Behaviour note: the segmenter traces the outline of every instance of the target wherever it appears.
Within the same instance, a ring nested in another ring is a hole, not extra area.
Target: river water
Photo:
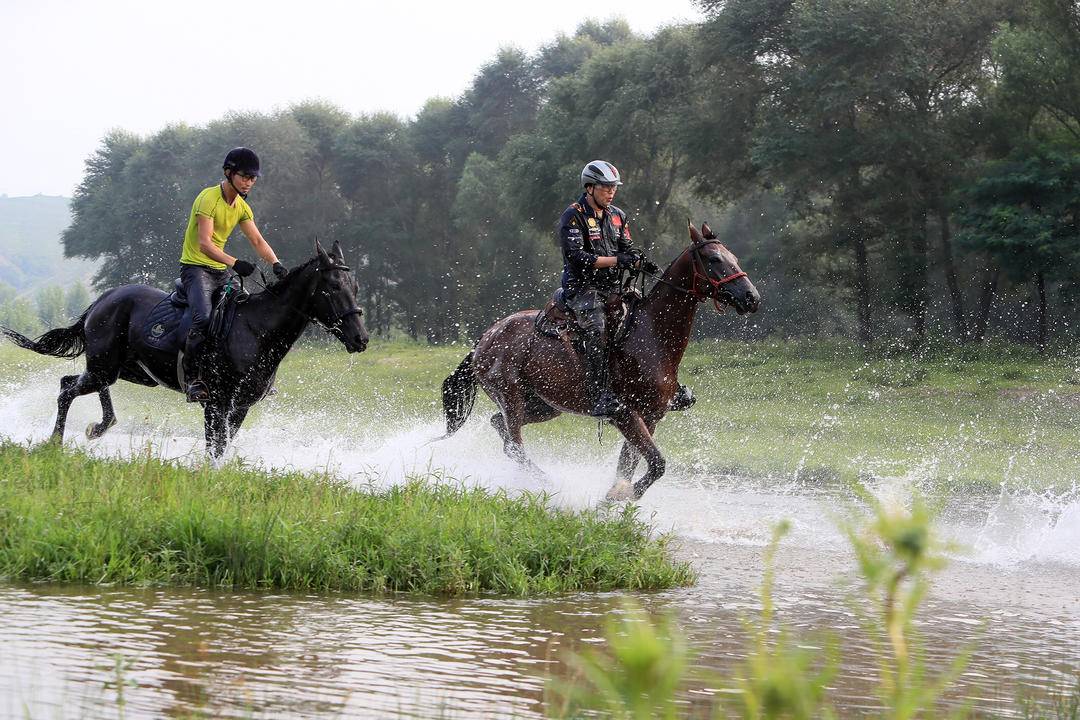
[[[567,654],[600,644],[606,619],[624,611],[625,594],[585,594],[533,600],[486,597],[465,599],[82,587],[0,583],[0,717],[66,718],[183,716],[194,712],[216,717],[540,717],[545,711],[545,682],[567,674]],[[776,556],[776,616],[809,647],[838,646],[841,660],[831,693],[843,718],[873,714],[877,663],[874,645],[860,626],[854,561],[838,523],[855,503],[840,492],[795,481],[750,481],[718,472],[700,461],[693,468],[675,463],[640,503],[644,518],[678,538],[678,553],[693,562],[701,577],[695,587],[633,596],[651,612],[673,614],[686,634],[704,678],[686,701],[732,688],[746,650],[743,619],[757,612],[763,553],[773,523],[787,518],[793,527]],[[965,489],[945,498],[938,531],[961,547],[937,576],[917,622],[931,672],[941,671],[961,651],[972,656],[947,697],[952,705],[969,704],[980,716],[1017,717],[1021,695],[1041,701],[1073,684],[1080,666],[1080,505],[1074,493],[1052,494],[1029,482],[1012,482],[999,493],[979,495]],[[305,430],[318,423],[271,407],[241,433],[231,453],[269,467],[328,469],[362,483],[391,483],[426,470],[493,487],[549,490],[562,505],[581,506],[598,501],[610,484],[617,447],[609,430],[602,445],[534,444],[533,456],[550,477],[545,483],[522,477],[503,457],[494,433],[477,417],[451,440],[426,445],[441,430],[433,418],[394,422],[358,417],[331,441]],[[92,450],[104,454],[141,453],[149,441],[165,457],[195,458],[201,446],[190,408],[163,419],[130,411]],[[37,442],[51,429],[55,378],[50,376],[0,391],[0,435]],[[875,479],[874,492],[901,497],[920,484],[918,476]],[[74,406],[70,428],[82,428],[98,414],[97,403],[84,399]],[[158,393],[172,408],[179,399]]]

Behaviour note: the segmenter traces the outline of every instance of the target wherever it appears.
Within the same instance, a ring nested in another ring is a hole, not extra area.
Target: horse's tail
[[[69,327],[50,330],[33,340],[15,331],[5,327],[0,327],[0,332],[17,345],[40,354],[58,357],[74,358],[80,355],[85,351],[86,341],[84,324],[87,315],[93,307],[92,303],[79,317],[75,323]]]
[[[471,351],[463,360],[452,374],[443,381],[442,387],[443,407],[446,420],[447,434],[443,437],[448,437],[457,431],[464,423],[471,413],[475,402],[477,391],[477,380],[473,370],[473,361],[474,351]]]

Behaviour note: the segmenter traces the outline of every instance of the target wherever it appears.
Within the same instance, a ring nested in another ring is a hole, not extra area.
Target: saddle
[[[564,300],[564,290],[560,287],[555,292],[551,300],[538,312],[534,321],[534,330],[540,334],[570,342],[576,346],[580,345],[583,334],[575,319],[573,311],[566,306]],[[641,295],[635,289],[624,289],[605,305],[605,323],[612,347],[617,346],[625,337],[632,324]]]
[[[181,350],[191,324],[191,310],[180,279],[175,279],[173,292],[160,301],[149,313],[143,331],[143,339],[149,347],[169,353],[176,353]],[[226,338],[231,330],[237,307],[249,298],[249,293],[240,285],[235,285],[231,278],[224,286],[215,292],[207,340],[213,342]]]

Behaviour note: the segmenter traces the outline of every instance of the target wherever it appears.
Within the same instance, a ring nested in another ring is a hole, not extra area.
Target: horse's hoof
[[[115,424],[115,420],[107,425],[100,423],[90,423],[86,429],[86,436],[88,440],[94,440],[100,438],[110,428]]]
[[[615,484],[610,488],[605,497],[609,501],[621,501],[636,500],[637,496],[629,482],[621,481]]]

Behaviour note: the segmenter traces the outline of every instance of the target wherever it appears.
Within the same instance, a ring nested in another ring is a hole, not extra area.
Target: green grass
[[[0,577],[68,582],[192,585],[252,589],[405,591],[453,595],[486,592],[528,595],[590,590],[669,588],[693,582],[690,566],[670,559],[667,536],[655,537],[633,508],[575,512],[554,508],[543,495],[491,493],[430,475],[383,491],[362,491],[332,477],[259,472],[234,465],[219,470],[179,468],[148,455],[128,461],[94,459],[50,445],[29,449],[9,442],[0,444]]]
[[[1080,474],[1080,453],[1075,452],[1080,416],[1080,360],[1066,355],[1044,358],[1020,346],[983,346],[954,349],[918,362],[904,356],[866,360],[858,350],[841,343],[743,343],[708,341],[692,344],[680,369],[680,379],[692,387],[700,400],[689,412],[670,414],[658,428],[657,442],[674,470],[680,463],[697,465],[707,472],[728,471],[773,482],[844,483],[869,476],[909,476],[930,495],[942,491],[996,491],[1003,486],[1024,490],[1067,490]],[[271,412],[285,421],[303,411],[307,425],[327,434],[363,432],[366,437],[430,422],[441,423],[441,383],[468,351],[468,345],[432,347],[401,341],[381,341],[360,355],[347,355],[337,344],[303,346],[285,358],[277,377],[278,396],[253,408],[248,424]],[[120,383],[114,394],[122,423],[134,417],[155,420],[166,411],[196,432],[202,417],[175,394]],[[596,451],[595,424],[584,418],[563,416],[551,422],[525,428],[526,446],[547,451]],[[72,362],[45,359],[0,343],[0,375],[15,383],[33,373],[50,377],[72,371]],[[471,422],[484,424],[495,407],[481,394]],[[614,430],[606,429],[606,448],[617,438]]]

